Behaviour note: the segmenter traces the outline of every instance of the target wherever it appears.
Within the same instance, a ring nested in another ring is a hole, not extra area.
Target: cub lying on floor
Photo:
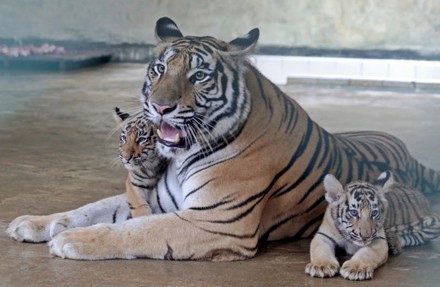
[[[356,182],[346,185],[345,189],[333,175],[327,175],[324,179],[325,197],[329,204],[325,213],[323,221],[311,243],[310,250],[311,263],[306,265],[305,272],[313,277],[333,277],[339,272],[344,278],[352,280],[362,280],[371,279],[376,268],[385,263],[388,257],[388,245],[385,237],[384,224],[387,206],[387,201],[384,195],[384,190],[366,182]],[[343,248],[348,254],[354,255],[339,268],[339,263],[335,255],[335,247]]]

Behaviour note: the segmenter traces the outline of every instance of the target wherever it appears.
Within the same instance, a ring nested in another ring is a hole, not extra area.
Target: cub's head
[[[244,78],[246,55],[252,51],[259,37],[259,29],[253,29],[247,34],[228,43],[208,36],[202,37],[184,36],[174,22],[167,17],[157,20],[155,31],[158,42],[157,47],[157,57],[148,64],[146,77],[141,96],[146,117],[150,121],[158,126],[159,148],[165,155],[173,156],[177,153],[187,150],[196,145],[203,149],[210,150],[221,141],[231,141],[238,134],[247,117],[250,110],[250,103],[245,87]]]
[[[325,197],[329,204],[332,218],[336,226],[344,238],[359,246],[368,246],[378,235],[378,233],[383,226],[386,214],[387,204],[384,194],[393,180],[390,172],[382,173],[378,180],[379,185],[375,185],[365,182],[352,182],[343,187],[339,181],[332,175],[327,175],[324,179]],[[387,176],[386,180],[383,176]]]
[[[143,114],[131,118],[129,114],[122,111],[116,106],[114,109],[114,116],[116,120],[121,126],[121,132],[119,144],[119,158],[126,168],[130,170],[133,170],[141,168],[148,168],[148,165],[154,163],[158,160],[158,154],[156,150],[156,137],[153,126],[146,120]]]

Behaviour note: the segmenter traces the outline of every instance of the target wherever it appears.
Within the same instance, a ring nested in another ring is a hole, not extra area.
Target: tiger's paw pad
[[[374,269],[373,266],[366,264],[355,262],[354,262],[350,260],[344,263],[339,271],[342,277],[346,279],[353,280],[368,280],[373,278]]]
[[[339,266],[338,262],[334,262],[330,261],[328,262],[312,263],[308,263],[305,268],[305,273],[306,273],[313,277],[323,278],[328,277],[334,277],[338,272]]]

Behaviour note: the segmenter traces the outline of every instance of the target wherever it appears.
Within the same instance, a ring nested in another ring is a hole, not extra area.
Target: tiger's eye
[[[154,67],[154,68],[156,72],[156,73],[161,74],[163,74],[165,70],[165,66],[161,64],[156,64]]]
[[[373,217],[378,215],[378,211],[377,210],[373,210],[371,213],[371,217],[372,215]]]
[[[197,71],[199,72],[196,72],[195,77],[196,80],[201,80],[205,78],[205,73],[201,71]]]

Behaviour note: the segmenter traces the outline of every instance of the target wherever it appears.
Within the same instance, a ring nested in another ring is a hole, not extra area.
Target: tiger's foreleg
[[[339,272],[344,278],[352,280],[363,280],[372,279],[373,277],[374,270],[387,261],[388,257],[388,247],[384,232],[382,230],[382,237],[374,239],[374,241],[368,246],[363,247],[354,254],[351,259],[345,262],[342,266]]]
[[[49,240],[59,233],[68,229],[93,225],[99,223],[113,223],[125,221],[130,217],[130,210],[127,201],[127,196],[124,194],[103,199],[93,203],[88,204],[74,210],[42,216],[35,216],[27,215],[21,216],[13,220],[8,226],[6,231],[8,235],[18,241],[27,242],[44,242]]]
[[[129,175],[126,181],[126,190],[128,201],[131,211],[131,215],[133,218],[141,216],[144,216],[152,214],[152,212],[151,208],[146,199],[146,196],[143,189],[140,188],[133,185],[130,179]]]
[[[138,257],[146,258],[185,260],[204,260],[225,261],[245,259],[253,257],[257,251],[258,239],[258,232],[253,236],[245,237],[241,236],[240,230],[221,231],[199,226],[200,222],[193,220],[194,211],[188,210],[174,213],[160,214],[135,218],[131,220],[117,224],[102,224],[69,230],[59,234],[50,241],[49,245],[51,253],[64,258],[93,260],[119,258],[129,259]]]
[[[318,231],[311,242],[310,250],[310,254],[311,262],[306,265],[305,270],[306,273],[313,277],[318,277],[322,278],[327,277],[334,277],[338,273],[339,267],[339,263],[335,255],[335,250],[336,246],[334,242],[324,233]]]

